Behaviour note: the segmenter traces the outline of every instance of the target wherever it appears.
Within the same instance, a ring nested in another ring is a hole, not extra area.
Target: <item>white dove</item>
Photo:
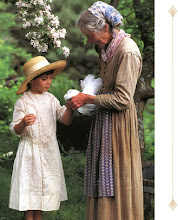
[[[90,74],[86,76],[85,79],[80,81],[80,85],[82,90],[82,93],[93,95],[96,95],[101,89],[103,85],[101,78],[94,79],[96,78],[93,77],[95,76]],[[81,113],[87,115],[91,115],[95,109],[96,107],[96,105],[92,104],[86,104],[86,105],[79,107],[78,110]],[[74,96],[78,95],[80,91],[79,91],[75,89],[71,89],[64,95],[64,99],[67,101],[73,97]]]

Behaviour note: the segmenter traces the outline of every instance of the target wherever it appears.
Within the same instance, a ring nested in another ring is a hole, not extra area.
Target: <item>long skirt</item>
[[[112,134],[113,156],[114,180],[115,191],[115,195],[111,197],[87,197],[87,220],[143,220],[143,188],[142,171],[140,150],[139,143],[137,121],[137,114],[135,108],[129,109],[112,114]]]

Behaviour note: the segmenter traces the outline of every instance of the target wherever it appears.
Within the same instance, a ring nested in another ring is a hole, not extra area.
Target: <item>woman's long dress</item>
[[[111,60],[107,63],[100,58],[99,63],[101,70],[101,77],[104,84],[103,89],[103,93],[110,93],[108,94],[101,94],[96,96],[96,105],[101,109],[112,109],[112,146],[114,178],[114,186],[115,194],[111,197],[88,197],[87,202],[87,220],[143,220],[143,189],[141,159],[137,123],[137,115],[133,97],[138,79],[141,73],[142,65],[141,56],[138,48],[134,41],[130,37],[125,37],[118,45]]]
[[[15,125],[19,123],[25,115],[32,113],[37,116],[36,122],[31,126],[27,126],[23,135],[21,135],[16,157],[14,162],[9,203],[9,207],[20,211],[33,210],[40,210],[45,211],[58,210],[60,205],[60,201],[67,200],[67,194],[63,171],[59,149],[58,143],[56,137],[56,120],[61,120],[66,108],[65,106],[61,106],[59,101],[51,94],[47,92],[40,94],[34,94],[28,90],[17,101],[15,105],[12,124],[10,124],[10,128],[13,132]]]

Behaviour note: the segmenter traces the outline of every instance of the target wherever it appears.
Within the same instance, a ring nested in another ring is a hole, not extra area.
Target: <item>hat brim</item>
[[[65,60],[61,60],[56,62],[55,62],[48,65],[39,69],[32,74],[22,82],[17,92],[16,91],[16,95],[22,94],[23,93],[28,90],[28,88],[27,84],[34,78],[41,74],[49,71],[54,69],[54,73],[52,74],[53,78],[60,73],[61,73],[61,72],[65,67],[67,62]]]

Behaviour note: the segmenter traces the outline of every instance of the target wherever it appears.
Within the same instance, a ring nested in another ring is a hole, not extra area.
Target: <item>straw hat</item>
[[[54,69],[53,77],[54,77],[58,74],[64,69],[66,65],[66,61],[64,60],[58,61],[50,64],[46,58],[42,56],[39,56],[35,57],[26,62],[23,67],[23,72],[25,76],[25,79],[21,84],[16,94],[18,95],[23,93],[28,90],[28,86],[27,85],[32,79],[41,74]]]

